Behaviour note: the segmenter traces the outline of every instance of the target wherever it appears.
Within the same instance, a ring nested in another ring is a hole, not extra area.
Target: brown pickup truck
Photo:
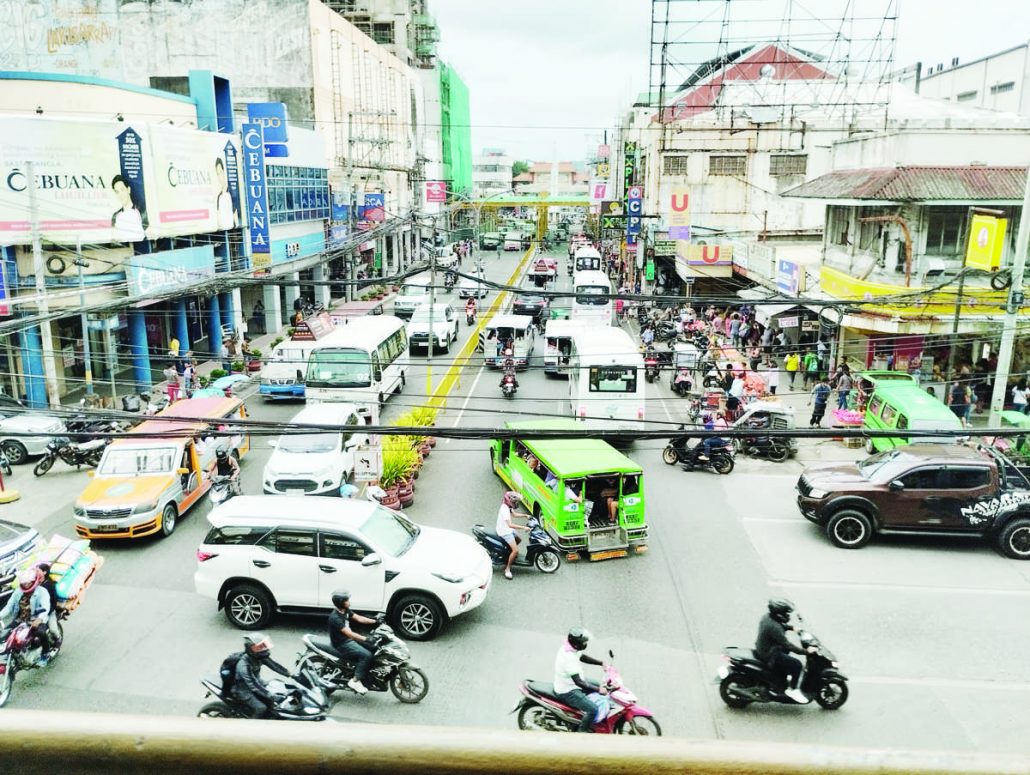
[[[824,528],[829,540],[840,548],[856,549],[866,545],[874,534],[911,534],[985,537],[1007,557],[1030,561],[1030,481],[1007,460],[986,447],[918,443],[902,446],[870,457],[856,464],[824,464],[807,467],[798,481],[798,507],[806,518]]]

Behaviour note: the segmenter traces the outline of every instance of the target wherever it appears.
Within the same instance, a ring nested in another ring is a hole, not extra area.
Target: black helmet
[[[590,632],[584,628],[578,627],[574,627],[569,631],[567,639],[570,646],[577,651],[585,650],[591,636]]]
[[[789,619],[794,607],[790,601],[783,598],[774,598],[769,600],[768,605],[768,609],[771,616],[776,620],[782,623],[786,623]]]
[[[226,460],[228,456],[227,450],[223,448],[219,448],[216,452],[216,456],[217,460],[222,461]]]
[[[271,638],[261,633],[251,633],[244,636],[243,640],[245,649],[248,654],[260,659],[266,659],[270,657],[270,652],[272,645]]]
[[[332,593],[331,599],[335,608],[342,608],[345,603],[349,601],[351,594],[348,590],[338,589]]]

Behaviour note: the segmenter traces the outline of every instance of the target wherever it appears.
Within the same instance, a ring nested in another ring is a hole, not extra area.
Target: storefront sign
[[[288,143],[288,133],[287,112],[285,104],[280,102],[268,102],[264,103],[247,103],[248,122],[252,124],[261,124],[263,131],[263,139],[266,145],[283,144]]]
[[[333,320],[328,312],[322,312],[306,318],[294,326],[294,332],[290,338],[293,341],[315,341],[323,337],[334,330],[335,326]]]
[[[425,201],[428,203],[442,203],[446,202],[446,183],[442,181],[426,181],[425,188]]]
[[[642,211],[643,190],[641,186],[630,186],[627,190],[627,216],[626,226],[627,242],[631,243],[635,242],[635,236],[640,233],[642,221],[641,219]]]
[[[787,316],[778,318],[777,323],[780,328],[798,328],[799,324],[799,316]]]
[[[8,284],[8,275],[11,265],[9,261],[0,257],[0,316],[9,316],[12,314],[10,305],[6,303],[9,297]]]
[[[658,257],[676,256],[676,244],[675,240],[669,239],[667,240],[654,240],[654,255]]]
[[[248,124],[242,126],[244,175],[247,195],[247,217],[246,221],[250,236],[251,258],[252,269],[267,269],[271,264],[271,244],[269,226],[266,175],[265,169],[263,131],[260,124]]]
[[[623,173],[624,190],[628,191],[631,186],[635,183],[636,171],[637,146],[635,141],[625,141],[623,145],[624,166]]]
[[[671,240],[689,240],[690,233],[689,188],[685,186],[670,186],[667,191],[666,198],[663,203],[663,215],[668,226],[668,235]]]
[[[366,193],[364,196],[364,207],[363,220],[370,222],[381,222],[385,221],[385,195],[382,193]]]
[[[610,156],[610,144],[599,144],[598,149],[597,155],[598,159],[608,159]]]
[[[776,284],[777,289],[786,294],[792,296],[796,296],[804,290],[804,272],[802,267],[798,263],[784,259],[777,259]]]
[[[346,242],[349,235],[349,231],[347,225],[334,225],[330,227],[329,240],[329,248],[337,248],[343,246]]]
[[[144,255],[136,257],[125,266],[129,295],[146,297],[174,290],[216,276],[213,245],[195,247],[161,252],[159,263],[154,255]]]
[[[625,216],[625,208],[622,202],[617,200],[606,200],[601,202],[601,216]]]
[[[1000,219],[992,216],[981,214],[974,214],[971,219],[965,262],[965,266],[986,271],[995,271],[1000,267],[1007,226],[1007,219]]]
[[[335,222],[348,222],[350,217],[350,208],[347,192],[335,189],[332,190],[331,211],[331,219]]]
[[[648,281],[653,281],[655,277],[655,264],[653,260],[647,260],[645,267],[645,279]]]
[[[593,181],[590,185],[590,198],[592,203],[601,203],[607,197],[607,183],[602,181]]]
[[[610,164],[606,162],[603,162],[596,165],[596,173],[599,177],[606,178],[609,176],[611,171]]]

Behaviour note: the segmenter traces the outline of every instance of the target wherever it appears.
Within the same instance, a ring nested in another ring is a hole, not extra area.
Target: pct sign
[[[371,222],[381,222],[385,221],[385,195],[382,193],[366,193],[364,196],[364,220]]]
[[[630,186],[627,190],[627,217],[626,226],[627,242],[631,244],[635,243],[635,238],[641,229],[641,223],[643,191],[641,186]]]

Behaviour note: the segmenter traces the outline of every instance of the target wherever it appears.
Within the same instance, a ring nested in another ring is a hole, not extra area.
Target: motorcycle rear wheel
[[[220,701],[206,704],[199,710],[197,716],[200,718],[236,718],[237,714],[232,711],[228,705]]]
[[[11,660],[9,658],[5,664],[5,671],[0,677],[0,707],[3,707],[9,699],[13,689],[14,676],[12,670]]]
[[[734,687],[747,688],[751,682],[732,673],[720,681],[719,690],[720,698],[729,708],[740,709],[747,707],[753,700],[744,698],[734,693]]]
[[[669,465],[674,465],[678,460],[678,456],[675,449],[670,445],[664,448],[662,455],[663,462]]]
[[[427,696],[429,689],[429,681],[424,671],[418,668],[407,665],[401,665],[396,673],[389,681],[390,690],[399,701],[406,704],[416,704]]]
[[[308,668],[314,671],[321,682],[321,687],[328,698],[343,684],[340,667],[330,666],[327,660],[308,652],[298,663],[296,669],[298,673]]]
[[[769,448],[767,452],[768,459],[777,463],[786,461],[789,456],[790,448],[783,444],[773,443]]]
[[[734,467],[734,462],[733,458],[727,455],[721,455],[713,458],[711,462],[713,468],[718,474],[727,475],[733,471]]]
[[[618,734],[652,736],[661,736],[662,732],[661,728],[657,721],[652,717],[642,716],[638,716],[631,718],[625,718],[619,721],[614,731]]]
[[[33,469],[34,476],[39,477],[44,475],[54,466],[55,459],[53,456],[48,454],[41,459],[39,461]]]
[[[554,714],[542,706],[531,703],[523,705],[518,714],[517,721],[519,729],[529,731],[570,731],[562,720]]]

